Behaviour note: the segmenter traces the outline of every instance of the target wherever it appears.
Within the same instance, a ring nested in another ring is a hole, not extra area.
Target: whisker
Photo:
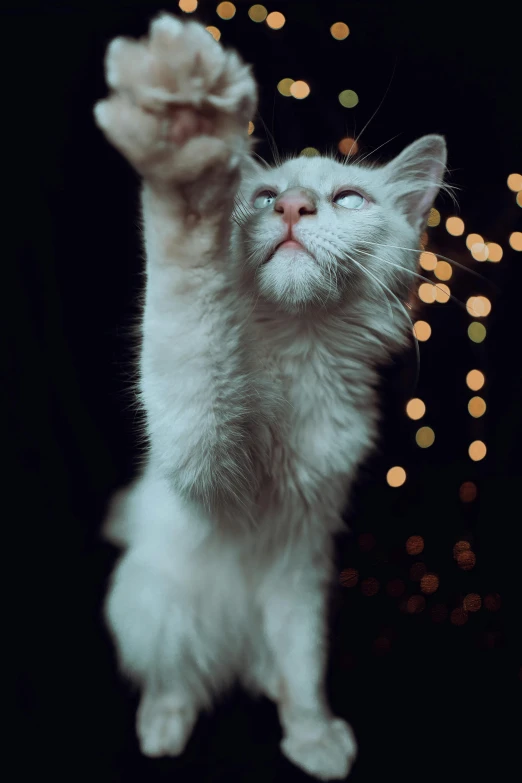
[[[356,137],[354,143],[357,143],[362,135],[376,115],[380,109],[386,98],[391,86],[395,73],[397,62],[395,61],[390,79],[387,86],[384,94],[380,102],[375,110],[371,116],[362,129]]]
[[[399,133],[389,139],[370,152],[369,152],[361,158],[360,158],[353,162],[358,165],[362,164],[362,162],[372,155],[384,146],[400,136],[402,134]]]
[[[258,113],[259,118],[263,126],[272,155],[277,166],[280,166],[282,161],[273,135],[268,128],[262,116]]]

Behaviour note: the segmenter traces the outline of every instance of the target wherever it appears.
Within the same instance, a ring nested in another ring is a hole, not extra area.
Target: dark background
[[[431,322],[432,338],[421,346],[420,378],[416,387],[413,350],[383,375],[383,437],[376,455],[363,467],[350,520],[353,535],[339,542],[339,570],[356,569],[358,578],[336,589],[329,684],[333,708],[352,722],[361,746],[351,781],[516,778],[522,765],[512,758],[520,742],[521,649],[520,558],[521,342],[522,255],[509,248],[508,234],[521,228],[521,212],[505,182],[508,174],[521,171],[520,33],[514,4],[443,3],[277,2],[266,7],[286,14],[285,28],[276,32],[247,18],[248,3],[237,2],[237,16],[225,22],[215,14],[216,3],[202,1],[194,17],[220,28],[224,44],[235,46],[254,66],[261,90],[260,117],[254,118],[259,153],[270,158],[263,120],[283,154],[311,146],[333,150],[342,136],[358,134],[387,94],[359,142],[364,154],[388,142],[376,155],[386,160],[423,133],[440,132],[447,137],[451,175],[466,228],[500,244],[505,252],[500,264],[474,262],[462,237],[449,237],[443,223],[455,210],[448,198],[437,201],[443,222],[429,231],[429,248],[480,272],[482,280],[456,269],[449,285],[459,301],[484,293],[493,303],[485,341],[477,346],[466,337],[470,316],[459,303],[425,305],[421,317]],[[91,107],[105,92],[102,63],[106,43],[117,34],[142,35],[156,10],[177,10],[174,3],[12,4],[3,17],[4,175],[4,381],[8,463],[4,530],[16,535],[3,558],[13,571],[5,601],[16,608],[7,639],[16,661],[7,673],[8,685],[15,679],[19,724],[15,781],[44,772],[59,780],[148,781],[173,780],[238,781],[307,779],[280,756],[276,708],[235,693],[199,724],[184,756],[177,760],[149,761],[139,754],[133,733],[135,697],[116,672],[112,648],[100,619],[106,582],[117,553],[98,538],[107,499],[135,470],[137,420],[129,389],[133,376],[131,326],[135,323],[143,262],[137,225],[138,179],[106,142],[92,121]],[[474,420],[467,412],[466,372],[475,367],[486,374],[486,415]],[[308,81],[312,94],[302,101],[280,96],[275,84],[286,76]],[[477,559],[473,568],[464,571],[453,557],[454,543],[467,540]],[[421,423],[408,420],[403,408],[413,395],[424,399],[428,410]],[[409,475],[403,488],[388,488],[385,477],[390,466],[403,465]],[[436,593],[422,597],[418,579],[423,567],[440,578]],[[413,437],[420,424],[432,426],[437,436],[432,447],[420,450]],[[361,100],[355,109],[342,109],[336,98],[341,89],[355,89]],[[466,449],[477,438],[489,448],[485,460],[472,463]],[[344,20],[352,31],[345,41],[333,41],[328,27]],[[475,501],[462,502],[459,487],[470,480],[478,487]],[[406,553],[406,539],[421,535],[425,549],[416,556]],[[470,592],[481,596],[479,611],[460,613]]]

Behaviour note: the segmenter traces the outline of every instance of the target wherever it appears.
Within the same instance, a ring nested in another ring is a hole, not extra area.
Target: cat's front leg
[[[322,780],[343,780],[349,773],[357,752],[357,744],[351,727],[343,720],[332,716],[326,701],[325,691],[327,591],[325,587],[304,576],[298,580],[288,578],[288,583],[273,585],[263,609],[266,639],[273,655],[280,682],[277,704],[284,735],[281,745],[282,752],[295,764],[310,774]]]

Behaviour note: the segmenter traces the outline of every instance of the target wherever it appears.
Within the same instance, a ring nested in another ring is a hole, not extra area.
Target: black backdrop
[[[455,211],[448,199],[436,202],[443,222],[429,231],[429,247],[481,272],[482,281],[456,270],[450,283],[456,298],[485,294],[493,303],[483,344],[467,339],[468,313],[456,303],[426,305],[421,316],[432,324],[432,338],[421,346],[420,378],[416,387],[413,351],[383,375],[384,421],[380,449],[362,470],[350,519],[353,535],[339,543],[340,582],[334,600],[329,688],[335,709],[352,721],[360,742],[360,758],[351,776],[355,783],[380,777],[455,780],[507,774],[520,725],[521,608],[515,591],[519,578],[521,404],[521,255],[507,244],[510,233],[521,228],[521,212],[505,182],[509,173],[521,172],[520,39],[513,6],[500,2],[482,11],[478,4],[280,2],[267,8],[284,12],[287,22],[279,32],[251,22],[244,2],[230,22],[219,19],[213,2],[200,2],[196,17],[221,29],[223,43],[236,46],[253,65],[261,87],[260,118],[254,118],[260,154],[271,157],[263,120],[282,152],[334,148],[341,137],[358,133],[387,94],[359,142],[364,153],[388,142],[376,155],[386,159],[422,133],[441,132],[447,137],[451,175],[466,228],[502,245],[505,254],[499,264],[473,262],[462,238],[447,235],[443,220]],[[176,10],[177,3],[40,4],[19,3],[3,16],[4,129],[9,140],[4,148],[4,381],[8,462],[4,529],[16,535],[4,558],[12,571],[4,602],[16,610],[6,638],[15,655],[18,742],[15,780],[45,772],[57,779],[95,778],[110,781],[306,779],[280,756],[275,708],[235,692],[211,718],[202,719],[182,759],[150,761],[139,755],[133,733],[134,696],[116,673],[112,649],[100,619],[101,603],[116,552],[99,541],[99,529],[110,492],[134,474],[136,415],[128,392],[132,373],[130,330],[134,320],[143,264],[137,227],[138,182],[132,172],[104,140],[91,121],[91,106],[105,91],[101,59],[108,41],[117,34],[141,35],[156,10]],[[466,374],[472,367],[485,372],[487,413],[475,421],[467,412]],[[312,93],[303,101],[280,96],[274,85],[286,76],[307,80]],[[420,423],[406,417],[403,406],[412,395],[424,399],[428,412]],[[433,427],[437,437],[432,447],[420,450],[413,437],[421,423]],[[391,465],[403,465],[409,475],[403,487],[391,489],[384,478]],[[476,557],[472,569],[454,559],[453,546],[465,540]],[[355,109],[342,109],[335,96],[344,88],[356,89],[361,101]],[[472,463],[466,449],[475,438],[487,442],[487,458]],[[347,21],[351,33],[345,41],[333,41],[328,28],[335,21]],[[436,593],[423,593],[418,578],[426,571],[439,576]],[[477,499],[465,503],[458,494],[463,481],[476,484]],[[405,543],[412,535],[423,537],[423,552],[409,555]]]

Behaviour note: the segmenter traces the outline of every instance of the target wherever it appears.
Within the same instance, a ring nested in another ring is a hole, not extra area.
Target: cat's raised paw
[[[357,744],[351,727],[343,719],[335,718],[327,722],[322,730],[313,736],[306,734],[300,736],[298,732],[290,734],[283,739],[281,746],[282,751],[290,761],[309,774],[321,780],[341,780],[347,777],[357,754]]]
[[[137,733],[140,743],[140,747],[143,754],[150,757],[177,756],[183,752],[197,717],[195,710],[189,707],[182,706],[165,696],[154,699],[146,696],[138,708],[137,721]]]
[[[199,23],[182,21],[168,14],[162,14],[151,23],[148,37],[138,40],[120,37],[113,40],[108,48],[105,61],[106,79],[111,92],[108,98],[97,103],[94,109],[96,122],[111,142],[133,165],[145,177],[183,182],[193,181],[212,163],[237,163],[238,153],[248,148],[247,124],[256,107],[256,85],[249,69],[234,51],[226,51]]]

